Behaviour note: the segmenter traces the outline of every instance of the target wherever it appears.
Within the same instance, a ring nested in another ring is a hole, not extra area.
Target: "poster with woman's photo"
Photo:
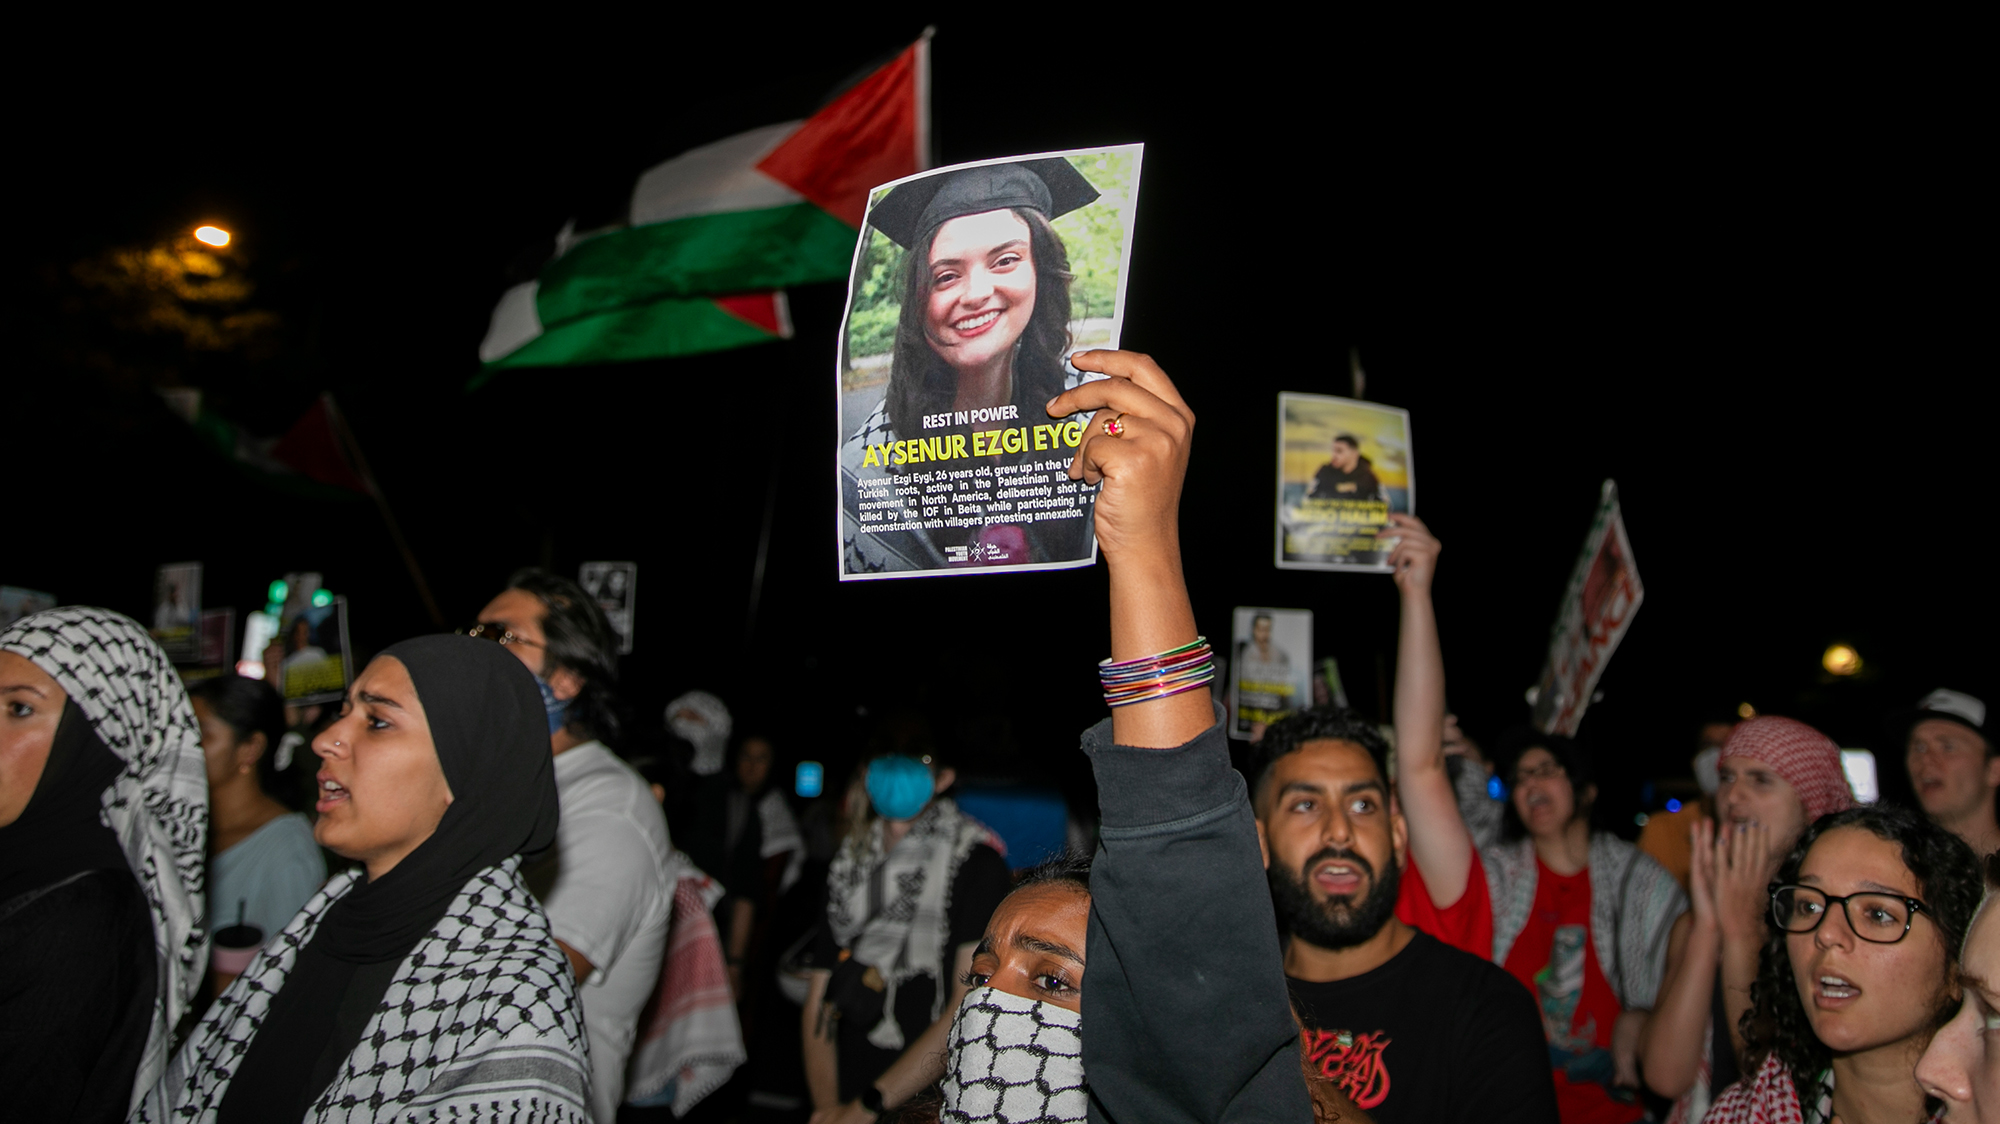
[[[1308,610],[1239,607],[1234,608],[1229,693],[1230,737],[1249,739],[1283,715],[1313,705],[1313,613]]]
[[[837,357],[838,556],[841,580],[1067,568],[1094,563],[1093,488],[1069,480],[1066,471],[1092,417],[1050,418],[1043,407],[1052,397],[1088,378],[1067,362],[1074,351],[1118,347],[1143,146],[1128,145],[993,160],[936,169],[874,189],[857,247]]]
[[[1354,399],[1288,392],[1279,395],[1279,439],[1276,556],[1277,567],[1389,573],[1386,557],[1394,542],[1382,542],[1390,513],[1414,513],[1414,479],[1408,411]]]
[[[633,647],[633,629],[636,595],[636,562],[601,561],[581,563],[578,582],[598,604],[605,614],[608,623],[619,640],[619,654],[629,654]]]

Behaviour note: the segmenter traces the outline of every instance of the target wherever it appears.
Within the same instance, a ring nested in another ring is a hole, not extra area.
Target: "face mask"
[[[970,991],[954,1017],[948,1042],[945,1074],[940,1086],[943,1102],[940,1124],[1018,1124],[1085,1121],[1088,1096],[1081,1057],[1080,1015],[1063,1007],[1010,995],[988,986]]]
[[[1711,796],[1715,795],[1719,787],[1718,767],[1720,755],[1720,748],[1712,746],[1701,751],[1694,760],[1693,769],[1700,788],[1706,794]]]
[[[548,730],[551,736],[564,726],[569,702],[564,700],[559,700],[548,683],[540,677],[536,677],[536,682],[540,690],[545,707],[548,724]]]
[[[934,792],[934,780],[928,766],[912,758],[900,756],[878,758],[868,768],[865,785],[872,804],[878,815],[890,820],[907,820],[916,816],[930,800]]]

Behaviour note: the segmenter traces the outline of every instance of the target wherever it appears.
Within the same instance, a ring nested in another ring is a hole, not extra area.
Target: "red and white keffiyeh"
[[[1805,807],[1808,821],[1855,806],[1845,777],[1838,745],[1814,728],[1791,718],[1768,716],[1751,719],[1736,726],[1721,749],[1722,760],[1740,756],[1756,760],[1772,768],[1792,786]]]
[[[1767,1056],[1753,1079],[1737,1082],[1724,1091],[1702,1120],[1702,1124],[1825,1124],[1832,1116],[1832,1074],[1823,1075],[1821,1085],[1823,1091],[1810,1114],[1803,1111],[1794,1083],[1788,1070],[1774,1052]],[[1938,1124],[1945,1119],[1945,1107],[1929,1118],[1930,1124]]]

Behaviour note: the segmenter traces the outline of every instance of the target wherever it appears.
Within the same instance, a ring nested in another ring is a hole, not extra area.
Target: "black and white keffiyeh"
[[[941,1124],[1064,1124],[1085,1121],[1088,1097],[1082,1061],[1079,1014],[1066,1008],[1001,992],[989,986],[969,991],[954,1018],[947,1048],[946,1070],[940,1087],[942,1095]]]
[[[567,1124],[588,1124],[590,1117],[588,1045],[568,963],[553,938],[547,918],[519,874],[520,859],[515,856],[474,876],[400,966],[355,1047],[305,1117],[312,1124],[445,1120]],[[352,871],[333,878],[212,1006],[134,1116],[137,1122],[212,1122],[267,1010],[326,911],[361,879]]]
[[[99,739],[125,766],[102,796],[102,818],[118,839],[150,909],[159,968],[152,1026],[135,1079],[134,1099],[151,1086],[166,1067],[171,1034],[199,987],[208,952],[204,887],[208,792],[198,724],[180,680],[168,659],[142,627],[126,617],[95,607],[65,607],[22,618],[0,632],[0,648],[28,659],[56,680],[91,723]]]
[[[864,838],[850,840],[837,853],[830,866],[828,918],[835,940],[859,962],[876,968],[887,984],[883,1019],[868,1033],[868,1041],[883,1049],[901,1049],[907,1044],[895,1014],[898,985],[923,974],[939,981],[931,1019],[939,1018],[946,988],[950,893],[954,875],[975,846],[995,839],[988,827],[962,812],[950,798],[938,797],[912,820],[906,836],[884,854],[885,822],[878,818]]]

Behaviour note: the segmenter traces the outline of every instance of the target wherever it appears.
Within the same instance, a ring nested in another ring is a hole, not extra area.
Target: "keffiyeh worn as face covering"
[[[204,871],[208,803],[206,776],[198,725],[181,682],[169,661],[142,627],[125,617],[99,608],[67,607],[24,617],[0,632],[0,648],[26,658],[55,679],[87,717],[97,737],[124,766],[101,796],[103,820],[114,832],[148,904],[159,961],[153,1023],[135,1081],[135,1093],[142,1093],[156,1081],[166,1065],[171,1033],[198,989],[208,952],[205,918]]]
[[[1088,1096],[1081,1057],[1080,1014],[1047,1002],[1030,1000],[982,986],[968,993],[954,1018],[947,1048],[946,1072],[940,1086],[943,1099],[940,1124],[1050,1124],[1085,1121]]]
[[[731,716],[725,704],[718,697],[703,691],[691,691],[671,701],[665,711],[667,727],[676,735],[691,743],[695,749],[691,769],[696,775],[709,776],[720,771],[724,764],[729,737],[733,728]]]

